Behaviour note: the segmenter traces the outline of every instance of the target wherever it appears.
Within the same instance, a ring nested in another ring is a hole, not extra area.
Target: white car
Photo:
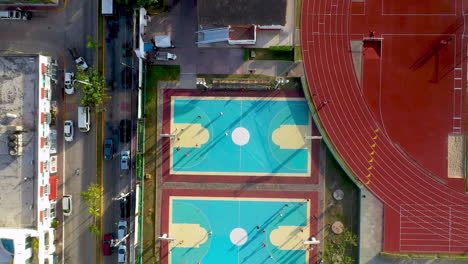
[[[63,214],[63,215],[68,216],[70,216],[72,212],[72,195],[64,195],[62,200]]]
[[[74,134],[74,130],[73,121],[71,120],[66,120],[64,123],[64,135],[65,141],[69,141],[67,142],[73,141]]]
[[[127,232],[127,221],[121,220],[120,222],[119,220],[118,227],[118,239],[119,241],[123,239],[126,236]]]
[[[88,69],[88,66],[83,57],[80,57],[76,59],[75,62],[78,68],[82,69],[84,71]]]
[[[128,151],[122,151],[121,154],[121,170],[127,170],[129,169],[130,155],[130,151],[126,150]]]
[[[126,245],[120,245],[118,248],[118,262],[121,263],[125,263],[126,261]]]
[[[74,92],[73,82],[74,78],[74,73],[72,72],[67,72],[66,71],[64,80],[65,88],[65,93],[68,94],[73,94]]]

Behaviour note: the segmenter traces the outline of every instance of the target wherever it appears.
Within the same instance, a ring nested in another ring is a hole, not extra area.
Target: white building
[[[51,129],[50,124],[52,120],[51,108],[52,84],[55,70],[55,66],[51,58],[39,55],[0,56],[0,114],[0,212],[0,264],[7,263],[32,263],[33,259],[37,259],[39,263],[53,263],[53,255],[55,251],[54,240],[54,230],[51,226],[52,222],[55,217],[55,206],[57,198],[57,175],[51,175],[51,149],[55,148],[55,132]]]

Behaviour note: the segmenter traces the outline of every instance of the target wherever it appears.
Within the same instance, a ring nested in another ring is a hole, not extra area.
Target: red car
[[[103,241],[102,248],[104,257],[105,256],[110,256],[112,253],[112,249],[111,244],[113,239],[113,235],[111,234],[105,234],[103,237]]]

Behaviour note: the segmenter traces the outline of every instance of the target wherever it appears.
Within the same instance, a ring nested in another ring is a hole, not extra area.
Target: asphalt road
[[[114,132],[119,130],[119,125],[120,121],[125,119],[132,120],[132,109],[135,108],[132,103],[131,80],[127,80],[131,77],[133,71],[132,66],[131,51],[125,57],[122,51],[122,47],[132,40],[131,26],[130,25],[131,19],[127,19],[123,14],[119,16],[106,17],[106,76],[107,80],[112,80],[108,84],[111,89],[108,93],[111,97],[106,106],[107,110],[105,114],[105,138],[113,138],[115,154],[112,161],[105,161],[104,168],[104,187],[105,191],[104,202],[104,211],[103,228],[104,234],[113,233],[115,239],[117,232],[117,223],[121,220],[126,220],[128,224],[128,231],[132,232],[134,225],[131,218],[121,218],[119,201],[114,199],[121,193],[127,193],[132,191],[132,176],[131,171],[122,171],[120,168],[121,151],[128,150],[134,152],[129,142],[121,142],[119,135]],[[117,248],[114,248],[114,253],[110,256],[103,257],[103,263],[108,264],[117,263]],[[133,239],[131,237],[126,239],[127,249],[127,260],[133,259],[132,243]],[[126,71],[130,74],[121,74]],[[131,155],[133,161],[135,156]]]
[[[0,30],[2,37],[0,43],[0,53],[18,53],[41,54],[58,58],[60,64],[64,66],[67,71],[71,70],[76,71],[71,55],[67,52],[67,48],[76,48],[90,65],[94,65],[95,58],[93,50],[85,48],[87,41],[86,36],[96,36],[97,19],[97,0],[87,1],[69,0],[66,8],[57,12],[51,11],[34,11],[32,20],[24,21],[0,20]],[[64,226],[64,262],[68,264],[94,263],[94,238],[87,229],[92,222],[92,218],[79,194],[87,189],[91,182],[95,182],[95,162],[96,158],[95,143],[95,125],[92,121],[90,133],[80,133],[75,124],[75,136],[74,141],[63,144],[62,129],[62,124],[58,124],[59,146],[64,146],[58,153],[64,157],[64,185],[60,188],[67,194],[73,194],[73,211],[71,216],[65,217]],[[81,94],[67,95],[63,98],[60,88],[63,87],[63,73],[60,73],[58,87],[59,122],[68,119],[73,120],[76,125],[77,119],[76,108]],[[60,244],[57,251],[61,251]],[[59,240],[61,235],[57,233]],[[74,172],[78,169],[79,173]]]

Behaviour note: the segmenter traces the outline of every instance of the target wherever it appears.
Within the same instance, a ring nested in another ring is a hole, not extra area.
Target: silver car
[[[74,128],[73,121],[71,120],[66,120],[64,123],[64,137],[65,141],[69,141],[67,142],[73,141],[74,135]]]
[[[64,81],[65,89],[65,93],[68,94],[73,94],[74,92],[73,82],[74,78],[74,73],[72,72],[66,72],[65,75]]]
[[[126,261],[126,245],[120,245],[118,248],[118,262],[121,263],[125,263]]]
[[[80,57],[75,60],[76,66],[84,71],[88,69],[88,66],[83,57]]]
[[[64,195],[62,200],[63,214],[63,215],[68,216],[70,216],[72,212],[72,195]]]
[[[129,169],[130,155],[130,151],[126,150],[128,151],[122,151],[121,154],[121,170],[127,170]]]

